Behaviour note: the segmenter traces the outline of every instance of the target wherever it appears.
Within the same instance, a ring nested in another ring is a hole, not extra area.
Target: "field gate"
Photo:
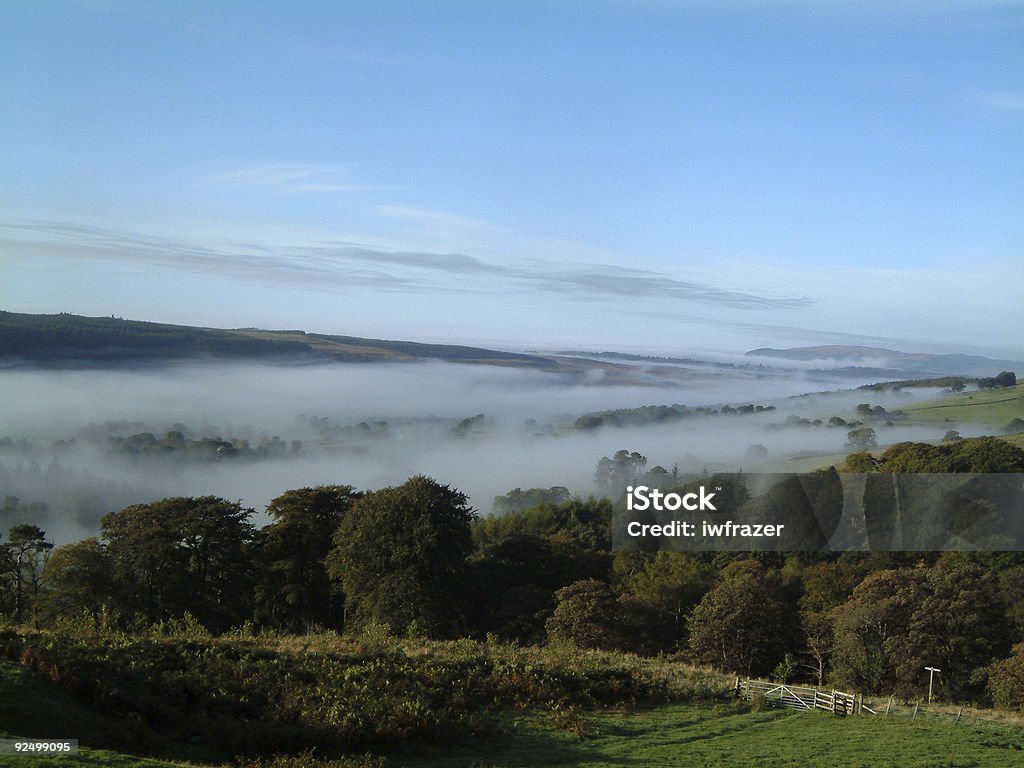
[[[747,678],[744,682],[737,676],[735,687],[736,697],[751,701],[756,697],[762,697],[768,705],[808,711],[822,710],[841,715],[851,715],[873,710],[863,706],[863,698],[861,694],[845,693],[834,689],[827,691],[816,688],[789,685]]]

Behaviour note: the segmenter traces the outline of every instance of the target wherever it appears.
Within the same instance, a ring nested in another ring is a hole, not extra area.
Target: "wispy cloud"
[[[663,273],[596,263],[570,264],[532,260],[509,264],[487,261],[468,254],[382,249],[344,241],[323,241],[270,246],[236,242],[213,243],[126,232],[63,222],[33,221],[0,221],[0,249],[10,257],[38,257],[142,265],[223,274],[266,283],[280,282],[322,289],[352,286],[377,290],[429,293],[479,293],[499,295],[510,292],[550,291],[568,298],[656,298],[749,309],[785,309],[805,307],[815,303],[807,298],[783,297],[726,289],[713,285],[677,279]]]
[[[530,273],[520,276],[547,290],[565,293],[583,293],[595,295],[629,296],[634,298],[657,297],[710,303],[748,309],[795,308],[813,305],[813,301],[807,298],[783,297],[774,297],[747,292],[727,290],[711,285],[675,279],[665,274],[650,271],[626,269],[604,265],[596,265],[591,267],[564,271],[556,270]]]
[[[1024,93],[1019,92],[1001,91],[994,91],[978,94],[977,101],[982,104],[993,109],[1021,114],[1024,114]]]
[[[282,163],[271,163],[249,166],[213,176],[211,181],[218,183],[255,187],[271,188],[284,193],[353,193],[395,191],[395,186],[355,183],[348,180],[351,173],[352,164]]]

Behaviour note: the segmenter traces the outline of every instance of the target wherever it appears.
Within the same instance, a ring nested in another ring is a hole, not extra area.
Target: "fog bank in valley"
[[[515,488],[562,486],[581,496],[598,493],[593,474],[598,460],[622,448],[648,456],[648,467],[678,465],[683,473],[750,467],[752,446],[764,446],[759,459],[783,463],[796,454],[844,454],[847,430],[808,423],[835,415],[852,420],[857,403],[868,402],[894,409],[923,394],[833,393],[793,399],[794,395],[827,387],[794,371],[772,375],[694,373],[692,380],[664,379],[659,386],[605,385],[597,374],[581,383],[546,373],[489,366],[421,363],[292,367],[221,365],[181,366],[124,371],[6,371],[0,374],[0,399],[7,405],[0,417],[0,495],[6,498],[0,530],[21,522],[37,523],[59,544],[97,532],[99,516],[123,506],[173,495],[217,494],[255,508],[261,524],[266,503],[286,489],[319,484],[349,484],[365,491],[399,483],[415,474],[427,474],[466,493],[481,514],[490,514],[493,497]],[[673,403],[716,410],[748,404],[775,407],[755,413],[698,414],[672,422],[579,430],[575,421],[585,413]],[[938,439],[935,430],[894,425],[884,439]]]

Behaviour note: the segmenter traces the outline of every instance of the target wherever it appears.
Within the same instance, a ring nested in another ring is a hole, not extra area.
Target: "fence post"
[[[916,720],[917,715],[920,702],[916,702],[913,715],[912,720]]]
[[[963,707],[962,705],[955,720],[954,725],[958,723],[961,717],[963,711]]]
[[[893,701],[894,696],[890,696],[889,700],[886,707],[885,716],[889,716],[890,711]]]

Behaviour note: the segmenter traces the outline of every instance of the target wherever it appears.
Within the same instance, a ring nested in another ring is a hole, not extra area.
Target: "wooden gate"
[[[808,711],[819,709],[842,715],[858,714],[862,711],[861,696],[857,694],[847,693],[835,690],[827,691],[816,688],[795,686],[758,680],[747,679],[743,682],[737,677],[735,690],[737,697],[750,700],[758,696],[763,697],[768,705]]]

